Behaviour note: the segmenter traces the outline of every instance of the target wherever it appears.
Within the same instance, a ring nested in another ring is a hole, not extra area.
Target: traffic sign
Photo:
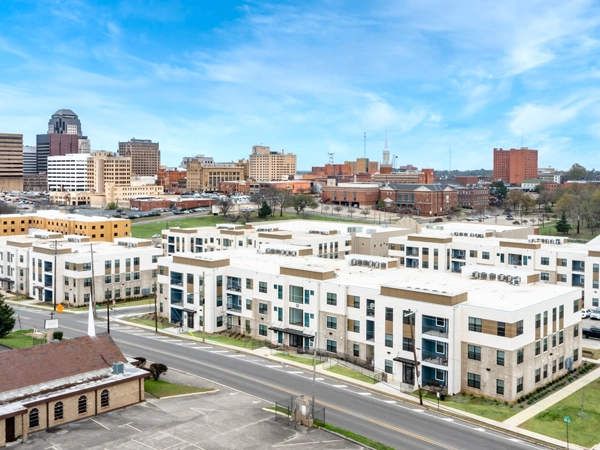
[[[57,329],[58,327],[58,319],[47,319],[43,322],[45,322],[45,329]]]
[[[59,304],[56,309],[59,312],[63,312],[64,310],[64,306],[61,304]]]
[[[571,421],[569,416],[565,416],[564,419],[564,420],[566,423],[570,423]]]

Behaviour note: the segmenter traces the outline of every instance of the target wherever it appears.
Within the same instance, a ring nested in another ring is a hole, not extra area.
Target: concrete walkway
[[[566,448],[566,442],[519,428],[520,424],[552,405],[558,402],[582,387],[600,377],[600,367],[574,382],[569,386],[528,408],[503,422],[497,421],[446,406],[442,401],[439,406],[439,412],[460,419],[476,423],[532,441],[541,445],[549,445],[561,448]],[[324,368],[322,364],[318,364],[315,370],[317,374],[340,380],[344,383],[356,386],[369,391],[417,405],[419,404],[418,397],[406,393],[389,383],[381,382],[374,384],[367,383],[328,371]],[[265,347],[252,350],[242,347],[228,345],[206,339],[206,343],[242,353],[250,354],[262,357],[274,362],[291,366],[309,371],[313,371],[312,366],[277,357],[272,354],[272,349]],[[177,328],[159,329],[159,333],[193,341],[202,341],[202,339],[191,335],[185,331],[179,332]],[[131,323],[121,319],[114,319],[113,322],[154,331],[154,327]],[[423,399],[423,407],[433,411],[438,411],[438,403]],[[585,448],[570,443],[568,448],[578,450],[585,450]]]

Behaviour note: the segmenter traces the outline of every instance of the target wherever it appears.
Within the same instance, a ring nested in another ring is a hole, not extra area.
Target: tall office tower
[[[131,165],[132,175],[141,176],[156,176],[160,167],[160,156],[159,143],[154,143],[150,140],[145,140],[132,138],[129,142],[119,142],[119,147],[118,152],[120,156],[131,158]]]
[[[107,184],[119,186],[131,186],[131,158],[127,157],[123,157],[111,152],[101,151],[97,151],[88,156],[88,185],[91,190],[97,193],[105,192]]]
[[[296,155],[290,153],[286,154],[283,150],[279,153],[270,151],[270,147],[264,146],[253,146],[251,155],[249,157],[249,177],[257,181],[287,180],[291,176],[295,176],[296,172]]]
[[[73,134],[78,136],[82,136],[81,123],[77,115],[72,110],[66,109],[60,109],[52,115],[48,123],[48,134]]]
[[[8,134],[0,133],[0,191],[23,191],[23,134]]]
[[[32,146],[24,145],[23,148],[23,175],[34,175],[38,173],[37,168],[36,146]]]
[[[87,170],[89,154],[80,154],[77,153],[65,155],[48,157],[47,164],[47,171],[48,191],[84,192],[88,191],[88,175]]]
[[[533,150],[523,146],[522,148],[505,150],[501,148],[493,148],[494,160],[493,177],[494,181],[502,180],[506,184],[513,184],[520,185],[524,180],[537,178],[538,174],[538,150]]]
[[[48,165],[47,162],[49,156],[63,156],[65,155],[79,152],[78,136],[75,134],[41,134],[36,136],[37,169],[39,173],[46,173]]]

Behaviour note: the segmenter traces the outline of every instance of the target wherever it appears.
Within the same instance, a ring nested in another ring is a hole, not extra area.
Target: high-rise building
[[[98,193],[106,192],[106,184],[120,186],[130,186],[132,181],[131,172],[131,158],[120,156],[114,153],[102,151],[97,151],[88,156],[88,184],[91,191]]]
[[[77,115],[72,110],[66,109],[60,109],[53,114],[50,119],[48,125],[48,134],[73,134],[78,136],[82,136],[81,123]]]
[[[0,191],[22,191],[23,187],[23,134],[12,134],[0,133]]]
[[[159,143],[154,143],[150,140],[145,140],[132,138],[129,142],[119,142],[118,152],[120,156],[131,158],[131,169],[133,175],[142,176],[156,176],[160,167],[160,156]]]
[[[76,153],[60,156],[50,156],[47,161],[48,169],[47,173],[48,191],[88,192],[88,170],[87,170],[89,154],[82,154]]]
[[[296,155],[291,153],[285,154],[284,149],[280,152],[272,152],[268,146],[253,146],[251,154],[249,158],[249,177],[257,181],[263,181],[284,180],[296,175]]]
[[[23,175],[34,175],[38,173],[37,168],[36,146],[32,146],[24,145],[23,148]]]
[[[36,145],[37,167],[38,173],[46,173],[48,164],[47,161],[49,156],[63,156],[65,155],[79,152],[78,147],[78,136],[74,134],[41,134],[36,136]]]
[[[533,150],[523,146],[522,148],[505,150],[501,148],[494,148],[494,158],[493,177],[494,181],[502,181],[506,184],[513,184],[520,185],[524,180],[537,178],[538,173],[538,150]]]

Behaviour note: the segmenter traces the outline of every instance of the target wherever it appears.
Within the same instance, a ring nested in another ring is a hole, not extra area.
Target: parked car
[[[152,235],[152,238],[157,239],[157,238],[161,238],[162,237],[161,234],[156,234]]]
[[[583,328],[582,332],[583,338],[600,338],[600,328],[596,327],[592,327],[590,328]]]
[[[590,319],[599,320],[600,320],[600,309],[596,309],[590,313]]]
[[[589,318],[591,314],[591,310],[587,309],[582,309],[581,311],[581,315],[582,319],[587,318]]]
[[[509,215],[505,218],[508,220],[514,220],[514,217],[511,215]]]

